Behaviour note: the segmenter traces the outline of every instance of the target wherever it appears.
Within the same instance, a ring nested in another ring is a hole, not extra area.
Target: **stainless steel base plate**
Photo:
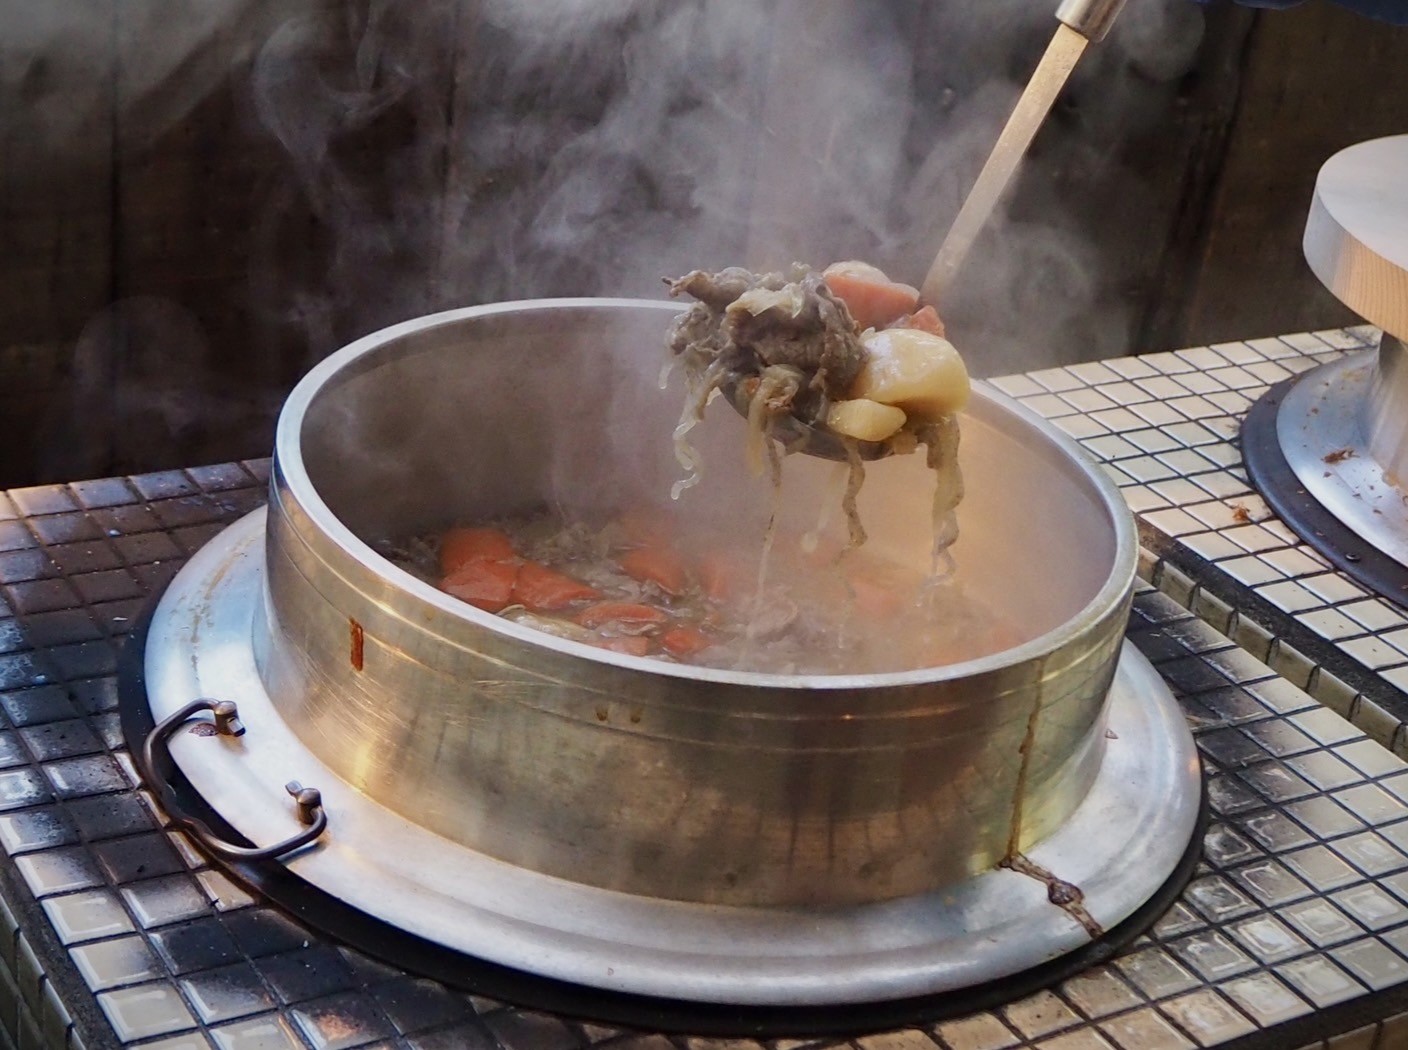
[[[1327,363],[1302,376],[1284,397],[1277,416],[1277,434],[1283,455],[1298,480],[1331,514],[1375,548],[1404,566],[1408,566],[1408,492],[1388,477],[1368,446],[1362,419],[1376,374],[1376,352],[1370,351]]]
[[[182,731],[170,741],[173,758],[191,784],[236,830],[258,844],[284,838],[298,827],[284,784],[292,779],[321,790],[331,825],[322,840],[285,861],[291,872],[349,905],[439,945],[519,970],[610,991],[705,1003],[774,1006],[870,1003],[968,988],[1023,971],[1087,945],[1091,934],[1065,910],[1050,902],[1044,882],[1006,869],[992,870],[942,892],[858,907],[818,910],[704,906],[622,894],[545,876],[468,851],[369,801],[322,766],[280,720],[260,681],[251,650],[255,610],[263,602],[263,511],[242,518],[199,552],[175,579],[155,612],[148,638],[145,679],[153,718],[158,721],[198,696],[235,700],[248,733],[237,738]],[[1086,800],[1062,829],[1029,853],[1030,860],[1081,890],[1088,914],[1107,931],[1137,910],[1172,874],[1188,847],[1197,822],[1201,790],[1199,765],[1191,735],[1167,687],[1141,655],[1127,645],[1110,695],[1106,759]]]

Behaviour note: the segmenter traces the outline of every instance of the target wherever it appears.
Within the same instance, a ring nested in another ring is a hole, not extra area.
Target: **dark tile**
[[[501,1046],[495,1038],[485,1030],[479,1022],[473,1021],[451,1028],[422,1033],[409,1039],[407,1044],[414,1050],[501,1050]],[[662,1041],[657,1044],[643,1045],[639,1047],[625,1046],[620,1050],[673,1050],[674,1044],[667,1041]]]
[[[394,1034],[389,1024],[365,997],[354,994],[343,994],[306,1002],[289,1011],[289,1015],[311,1046],[317,1050],[342,1050],[353,1047],[359,1047]]]
[[[336,951],[329,947],[320,945],[257,960],[256,965],[283,1002],[291,1003],[348,990],[356,985],[350,969]]]
[[[10,490],[9,497],[23,515],[31,517],[75,510],[77,506],[71,493],[62,485],[48,485]]]
[[[39,849],[46,849],[75,844],[79,839],[79,832],[66,810],[55,805],[26,809],[0,815],[0,840],[6,852],[13,855]]]
[[[253,487],[257,484],[254,478],[237,463],[228,463],[189,468],[186,473],[204,492],[214,492]]]
[[[30,641],[35,647],[40,648],[92,640],[103,636],[91,617],[82,609],[65,609],[46,613],[35,614],[25,618],[24,629]]]
[[[50,648],[49,653],[61,677],[66,680],[85,679],[115,674],[117,667],[117,650],[113,643],[106,639]]]
[[[206,525],[186,527],[175,530],[172,534],[186,553],[193,554],[217,536],[228,526],[222,521]]]
[[[126,746],[126,742],[122,731],[119,717],[116,711],[90,716],[90,722],[110,750],[117,750]]]
[[[267,484],[271,475],[272,461],[269,457],[243,461],[242,465],[260,484]]]
[[[31,725],[75,718],[80,714],[72,703],[66,690],[57,685],[0,693],[0,704],[12,723],[17,726]]]
[[[383,984],[373,989],[374,997],[400,1033],[405,1034],[443,1026],[469,1017],[469,1006],[462,996],[452,993],[438,983],[424,979],[402,979]]]
[[[181,471],[172,470],[132,476],[129,480],[145,500],[150,501],[185,495],[193,494],[199,491],[194,482]]]
[[[102,538],[104,534],[100,526],[86,514],[79,512],[54,515],[30,520],[30,526],[41,542],[50,547],[84,541],[92,541]]]
[[[93,518],[108,536],[127,535],[160,530],[162,525],[144,503],[138,505],[114,507],[90,512]]]
[[[41,762],[103,751],[102,743],[83,719],[71,719],[20,728],[19,734],[37,761]]]
[[[1158,662],[1189,656],[1191,651],[1164,628],[1135,633],[1131,638],[1136,647],[1151,661]]]
[[[340,953],[351,969],[356,980],[363,985],[376,984],[402,976],[404,971],[388,965],[361,953],[349,947],[344,946],[339,948]]]
[[[181,567],[179,563],[172,561],[168,561],[136,567],[131,571],[138,580],[146,593],[155,593],[165,586]]]
[[[27,651],[0,656],[0,690],[5,691],[0,697],[33,691],[30,687],[44,686],[54,680],[53,668],[44,655],[37,652]]]
[[[101,627],[112,637],[119,638],[125,635],[130,630],[142,613],[147,599],[143,597],[136,597],[129,599],[99,603],[90,607],[92,615]]]
[[[78,503],[87,508],[92,509],[134,503],[138,501],[138,494],[121,478],[108,478],[71,483],[70,487]]]
[[[1201,657],[1190,656],[1182,659],[1177,659],[1159,665],[1158,669],[1178,693],[1195,694],[1228,687],[1229,680],[1205,662]]]
[[[28,755],[18,738],[13,732],[0,732],[0,768],[6,768],[29,763]]]
[[[130,570],[119,569],[93,573],[75,577],[72,582],[82,596],[83,601],[89,604],[142,597],[146,592]]]
[[[1270,759],[1269,753],[1253,740],[1236,729],[1221,729],[1202,733],[1198,740],[1199,749],[1212,758],[1222,767],[1227,769],[1240,768]]]
[[[240,957],[238,948],[216,918],[208,917],[155,931],[150,935],[153,943],[174,974],[181,975],[214,968],[238,961]]]
[[[195,973],[180,982],[188,1000],[192,1003],[200,1020],[207,1024],[214,1024],[269,1009],[275,1005],[273,998],[253,967],[247,963],[237,964]]]
[[[105,793],[129,788],[127,781],[116,762],[107,755],[94,755],[48,763],[43,767],[59,798],[68,799]]]
[[[105,538],[65,544],[46,548],[48,554],[64,576],[73,576],[119,568],[124,564],[114,548]]]
[[[220,519],[223,512],[215,504],[205,497],[186,497],[177,499],[165,500],[151,504],[152,511],[167,529],[177,529],[189,526],[209,524]]]
[[[222,511],[226,521],[232,521],[266,504],[268,499],[268,492],[264,487],[217,494],[213,499],[215,503]]]
[[[1210,710],[1221,720],[1229,724],[1250,722],[1267,719],[1269,712],[1248,690],[1235,686],[1203,692],[1197,698],[1200,703]]]
[[[36,544],[34,537],[23,522],[0,520],[0,552],[9,552],[33,548]]]
[[[105,711],[116,710],[118,702],[116,678],[109,676],[70,683],[68,687],[75,704],[86,714],[94,714]]]
[[[13,504],[5,494],[4,492],[0,492],[0,520],[9,520],[18,517],[19,513]]]
[[[60,579],[48,579],[10,585],[5,588],[9,604],[16,613],[23,615],[76,607],[80,602],[79,595],[67,580]]]
[[[15,618],[6,616],[0,616],[0,654],[10,654],[27,650],[32,647],[26,632]]]
[[[252,959],[294,950],[306,945],[312,936],[307,930],[282,914],[266,908],[252,907],[229,912],[222,919],[225,926],[245,954]]]
[[[149,532],[126,536],[120,536],[112,541],[119,554],[128,565],[137,565],[183,557],[183,552],[165,532]]]
[[[135,793],[114,793],[72,800],[66,804],[66,812],[85,839],[91,842],[153,830],[155,826],[155,817]]]
[[[536,1050],[570,1050],[578,1046],[578,1040],[560,1019],[545,1014],[510,1009],[494,1012],[481,1020],[506,1048],[532,1048]]]
[[[51,801],[53,796],[49,786],[36,771],[26,768],[20,768],[0,772],[0,810],[12,810]]]
[[[1207,782],[1207,789],[1209,805],[1212,811],[1219,816],[1229,817],[1265,805],[1262,801],[1244,785],[1227,775],[1211,776]]]
[[[34,548],[0,553],[0,584],[18,584],[36,580],[49,579],[59,574],[59,570],[42,548]]]
[[[93,852],[100,866],[114,884],[120,885],[142,879],[177,873],[186,870],[181,858],[162,833],[153,832],[98,843],[93,846]]]

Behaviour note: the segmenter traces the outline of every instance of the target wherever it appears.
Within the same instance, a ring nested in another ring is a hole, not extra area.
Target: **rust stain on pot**
[[[595,711],[595,714],[598,721],[603,722],[608,721],[609,715],[609,709],[605,706],[598,706]]]
[[[1099,938],[1105,931],[1084,906],[1083,893],[1078,886],[1061,879],[1020,853],[1009,856],[998,865],[1046,884],[1048,901],[1064,911],[1081,926],[1092,940]]]
[[[365,638],[363,626],[356,620],[349,618],[350,636],[350,661],[354,670],[361,672],[364,667],[364,654]]]
[[[210,737],[218,735],[218,730],[212,723],[206,722],[194,722],[188,728],[188,732],[192,735],[200,737]]]

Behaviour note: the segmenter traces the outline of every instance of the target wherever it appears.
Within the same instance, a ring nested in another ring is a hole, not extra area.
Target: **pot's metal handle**
[[[225,841],[200,820],[182,811],[169,786],[157,773],[158,761],[169,759],[168,741],[171,735],[198,713],[208,711],[214,715],[214,730],[221,735],[240,736],[245,732],[235,702],[201,698],[189,703],[158,723],[144,739],[138,758],[141,774],[153,788],[172,824],[191,833],[207,850],[225,859],[247,861],[273,859],[309,844],[319,837],[327,827],[328,820],[317,789],[304,787],[295,780],[284,786],[295,801],[300,822],[308,826],[305,830],[283,841],[264,847],[244,847]]]

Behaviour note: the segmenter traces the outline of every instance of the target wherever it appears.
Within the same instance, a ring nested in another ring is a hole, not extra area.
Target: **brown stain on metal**
[[[1009,858],[1019,854],[1023,812],[1028,776],[1034,748],[1037,725],[1041,707],[1041,699],[1039,694],[1035,700],[1028,720],[1024,737],[1019,749],[1021,759],[1014,791],[1014,797],[1007,852]]]
[[[189,726],[187,731],[192,735],[200,737],[210,737],[219,735],[219,731],[212,723],[206,722],[193,722]]]
[[[1075,885],[1060,879],[1051,872],[1019,853],[1014,853],[1002,861],[999,866],[1040,881],[1046,886],[1048,900],[1064,911],[1081,926],[1092,940],[1099,938],[1105,931],[1084,906],[1083,892]]]
[[[595,711],[595,714],[598,721],[603,722],[608,721],[609,715],[609,709],[605,706],[598,706]]]
[[[1046,886],[1048,900],[1063,910],[1083,928],[1092,940],[1103,935],[1104,930],[1085,908],[1083,894],[1078,886],[1060,879],[1049,871],[1032,861],[1020,852],[1023,809],[1041,707],[1041,698],[1039,694],[1034,701],[1019,751],[1021,758],[1015,787],[1007,854],[998,866],[1041,881]]]
[[[365,636],[363,626],[354,619],[349,618],[350,640],[350,661],[354,671],[363,672],[364,664]]]

